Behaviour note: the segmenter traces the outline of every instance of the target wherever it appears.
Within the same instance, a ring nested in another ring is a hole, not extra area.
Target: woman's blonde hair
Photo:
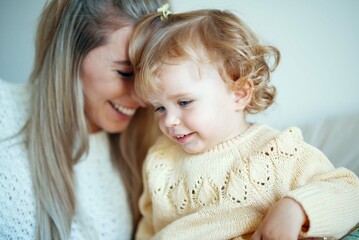
[[[85,56],[93,49],[105,44],[110,33],[128,24],[133,24],[143,15],[153,12],[163,4],[162,0],[88,0],[84,1],[72,0],[54,0],[47,3],[41,15],[37,31],[36,42],[35,64],[30,79],[32,95],[31,102],[31,115],[24,129],[29,155],[29,159],[37,211],[37,239],[69,239],[72,219],[75,212],[75,205],[76,199],[73,176],[73,166],[88,149],[88,131],[84,111],[84,99],[79,75],[80,67]],[[135,227],[139,219],[137,201],[142,190],[141,179],[141,170],[142,162],[155,134],[156,128],[153,128],[153,121],[148,110],[139,109],[128,128],[121,134],[109,134],[111,154],[113,162],[118,168],[126,187],[133,215],[133,221]]]
[[[184,13],[171,14],[166,18],[161,19],[162,13],[153,13],[141,19],[137,24],[131,39],[129,51],[131,61],[135,68],[135,88],[137,92],[144,100],[148,100],[148,93],[158,90],[158,77],[164,64],[171,64],[176,60],[190,59],[198,63],[209,62],[216,67],[223,80],[230,86],[237,88],[243,87],[249,81],[253,87],[253,98],[245,110],[250,113],[256,113],[264,110],[273,103],[276,93],[275,87],[270,84],[270,74],[278,65],[280,58],[280,52],[274,47],[260,44],[254,33],[235,15],[227,11],[215,10],[198,10]]]

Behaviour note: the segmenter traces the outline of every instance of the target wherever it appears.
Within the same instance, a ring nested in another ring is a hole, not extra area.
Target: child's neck
[[[244,133],[252,124],[246,121],[243,121],[238,127],[235,132],[234,130],[233,132],[234,133],[230,135],[225,139],[222,142],[232,139]]]

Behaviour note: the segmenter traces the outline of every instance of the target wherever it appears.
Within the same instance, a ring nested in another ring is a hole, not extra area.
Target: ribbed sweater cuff
[[[353,219],[346,219],[345,216],[352,216],[352,208],[353,204],[348,204],[346,205],[341,203],[336,195],[335,199],[332,195],[334,191],[326,191],[319,187],[318,184],[297,189],[287,194],[286,197],[291,198],[300,203],[308,218],[309,226],[307,232],[302,232],[303,237],[330,237],[339,238],[346,234],[355,220]],[[338,203],[332,202],[338,200]]]

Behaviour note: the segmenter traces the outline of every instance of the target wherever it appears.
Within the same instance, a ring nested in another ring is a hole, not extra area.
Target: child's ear
[[[253,83],[249,81],[247,81],[239,88],[234,90],[234,100],[236,104],[236,110],[239,111],[244,111],[244,110],[250,102],[252,98],[253,88]]]

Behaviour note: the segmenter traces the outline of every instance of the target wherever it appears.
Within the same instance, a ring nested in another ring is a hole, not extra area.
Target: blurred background
[[[280,128],[316,122],[329,117],[359,112],[359,66],[358,62],[359,50],[359,0],[294,0],[290,1],[276,0],[172,0],[171,5],[172,12],[179,12],[203,8],[213,8],[229,10],[234,12],[254,30],[263,43],[274,45],[281,51],[282,58],[279,66],[272,76],[272,80],[278,91],[277,102],[265,112],[250,119],[264,122]],[[14,82],[26,82],[32,67],[34,53],[34,36],[38,17],[46,0],[0,0],[0,78]]]

